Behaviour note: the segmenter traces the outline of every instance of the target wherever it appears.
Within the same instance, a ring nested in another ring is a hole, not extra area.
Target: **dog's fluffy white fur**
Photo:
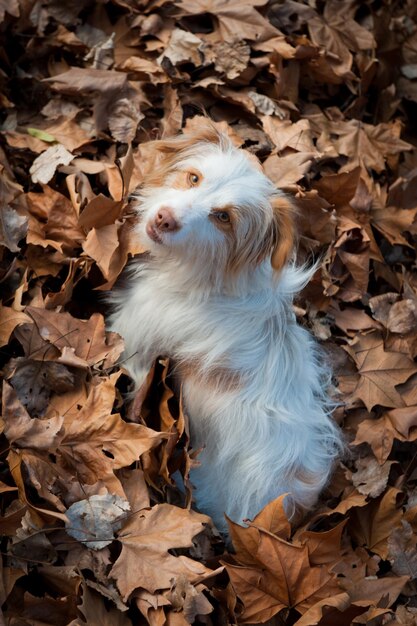
[[[154,158],[151,170],[135,200],[139,218],[136,235],[150,250],[149,258],[138,262],[131,270],[127,289],[113,292],[114,309],[108,327],[124,336],[126,348],[123,362],[138,386],[142,384],[154,359],[159,355],[172,356],[182,382],[185,407],[190,420],[191,441],[194,448],[202,447],[200,466],[190,472],[198,508],[211,515],[219,529],[226,530],[224,513],[237,522],[253,517],[270,500],[287,492],[293,509],[308,509],[315,503],[343,446],[339,429],[332,420],[326,392],[330,377],[322,354],[311,334],[297,324],[292,309],[293,296],[308,282],[311,272],[290,262],[294,236],[291,204],[273,185],[254,158],[231,144],[229,138],[208,123],[198,132],[152,143]]]

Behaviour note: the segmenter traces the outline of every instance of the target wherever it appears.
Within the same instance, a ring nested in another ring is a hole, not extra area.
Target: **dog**
[[[285,493],[289,517],[314,506],[343,447],[341,432],[331,417],[332,406],[326,393],[331,376],[320,348],[309,332],[297,324],[292,306],[293,297],[310,280],[312,271],[291,261],[295,238],[294,213],[291,201],[269,181],[256,157],[234,146],[226,134],[207,122],[200,129],[189,134],[150,143],[154,156],[151,169],[133,202],[139,216],[135,234],[150,252],[147,259],[136,261],[130,272],[127,288],[113,292],[109,329],[125,337],[126,350],[122,361],[139,388],[145,380],[155,358],[163,354],[173,359],[182,384],[185,409],[190,421],[191,444],[202,449],[199,466],[190,472],[197,508],[210,515],[220,531],[227,532],[225,515],[239,523],[256,515],[269,501]]]

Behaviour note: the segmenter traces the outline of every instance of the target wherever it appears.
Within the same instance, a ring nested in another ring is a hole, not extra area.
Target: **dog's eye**
[[[200,182],[200,178],[199,175],[193,172],[189,172],[191,173],[188,173],[188,181],[190,185],[191,186],[196,186]]]
[[[224,211],[219,211],[214,213],[215,217],[221,222],[224,223],[229,223],[230,221],[230,216],[228,212]]]

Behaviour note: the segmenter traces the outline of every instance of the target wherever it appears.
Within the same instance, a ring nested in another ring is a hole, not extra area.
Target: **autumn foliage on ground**
[[[417,9],[413,0],[270,1],[260,0],[76,0],[0,0],[1,55],[0,240],[2,409],[1,464],[2,625],[65,625],[158,626],[260,624],[410,626],[417,623],[417,364],[417,278],[415,271],[417,192]],[[105,293],[115,283],[129,259],[143,251],[130,234],[134,216],[127,197],[144,178],[149,141],[199,124],[203,109],[239,144],[258,156],[275,184],[294,196],[298,206],[300,260],[321,259],[320,269],[295,306],[300,323],[309,327],[323,345],[335,371],[336,418],[343,426],[350,449],[314,511],[296,527],[286,520],[281,498],[271,504],[245,527],[230,523],[231,546],[226,547],[207,516],[193,510],[189,470],[199,459],[190,441],[180,393],[174,394],[169,363],[162,354],[133,404],[127,401],[130,382],[119,361],[124,345],[120,336],[105,331]]]

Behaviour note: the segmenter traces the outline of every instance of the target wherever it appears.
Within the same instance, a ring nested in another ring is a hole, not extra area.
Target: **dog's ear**
[[[274,270],[279,271],[284,267],[289,260],[295,244],[295,208],[293,203],[285,196],[274,196],[271,202],[273,213],[273,237],[271,263]]]

